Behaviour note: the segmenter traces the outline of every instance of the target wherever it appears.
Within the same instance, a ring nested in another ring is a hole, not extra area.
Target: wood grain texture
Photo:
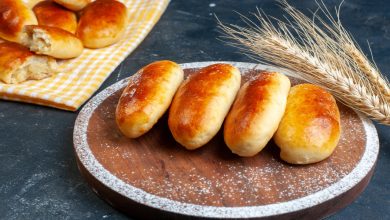
[[[108,171],[126,183],[153,195],[184,203],[217,207],[240,207],[259,206],[284,202],[301,198],[325,189],[339,181],[354,169],[364,153],[366,141],[363,124],[356,113],[343,105],[339,104],[343,132],[339,143],[331,157],[316,164],[302,166],[286,164],[279,157],[279,150],[272,140],[259,155],[249,158],[243,158],[232,154],[224,143],[221,130],[206,146],[194,151],[189,151],[179,145],[173,138],[169,131],[167,123],[167,113],[163,116],[153,129],[146,134],[136,139],[129,139],[123,136],[115,124],[115,108],[122,90],[120,90],[104,100],[94,111],[88,123],[87,137],[89,146],[96,160]],[[133,216],[144,217],[163,213],[166,218],[181,217],[190,217],[179,214],[170,213],[139,204],[105,186],[86,170],[83,164],[79,162],[82,173],[99,195],[115,207]],[[305,219],[320,218],[335,212],[353,201],[366,186],[372,174],[372,169],[363,180],[345,193],[335,198],[310,208],[291,213],[275,216],[282,219],[300,218]],[[242,83],[246,82],[251,76],[260,72],[252,70],[246,73],[243,77]],[[188,75],[195,71],[186,69],[184,74]],[[295,79],[291,79],[292,86],[300,82]]]
[[[92,175],[83,167],[81,162],[77,160],[78,166],[81,173],[87,181],[90,186],[99,197],[118,210],[132,217],[135,217],[141,219],[153,219],[153,216],[159,216],[159,219],[206,219],[191,216],[168,212],[163,210],[152,208],[142,204],[137,203],[126,197],[112,190],[103,184]],[[304,220],[321,219],[331,215],[344,208],[355,200],[364,190],[370,181],[375,169],[373,168],[363,180],[359,182],[356,186],[347,192],[326,202],[311,208],[305,209],[295,212],[264,218],[256,218],[256,219],[279,220],[286,220],[299,219]]]

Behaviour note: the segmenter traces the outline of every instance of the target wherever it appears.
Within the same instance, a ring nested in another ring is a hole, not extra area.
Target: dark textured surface
[[[79,173],[73,153],[72,142],[73,125],[77,114],[49,108],[13,102],[0,101],[0,219],[126,219],[124,215],[118,212],[97,197],[87,185]],[[264,9],[267,13],[277,17],[282,15],[273,0],[253,0],[239,1],[235,0],[191,1],[172,1],[163,17],[141,45],[117,68],[103,85],[100,90],[130,75],[144,65],[158,59],[170,59],[179,63],[199,61],[222,60],[252,62],[248,58],[237,53],[235,49],[227,46],[215,39],[219,35],[215,27],[215,20],[211,13],[216,13],[220,20],[229,23],[240,24],[237,16],[231,11],[235,10],[245,14],[250,11],[254,11],[256,6]],[[366,41],[368,40],[373,51],[377,64],[382,71],[390,73],[390,2],[381,0],[347,0],[344,4],[342,12],[343,23],[367,52]],[[328,219],[390,219],[390,127],[377,125],[381,146],[377,167],[372,180],[368,187],[356,201]],[[289,2],[301,9],[315,9],[314,0],[296,0]],[[326,1],[332,8],[340,1]],[[215,3],[215,7],[210,7],[210,3]]]

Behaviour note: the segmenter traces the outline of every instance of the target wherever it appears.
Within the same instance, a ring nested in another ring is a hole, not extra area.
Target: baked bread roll
[[[36,5],[33,9],[38,21],[38,25],[56,27],[70,32],[71,33],[75,34],[77,27],[77,18],[75,13],[51,1],[45,1]]]
[[[75,58],[81,54],[83,50],[83,46],[81,41],[74,35],[69,32],[55,27],[43,26],[30,25],[25,27],[23,32],[22,43],[23,45],[30,48],[30,50],[38,54],[42,54],[51,56],[56,58],[63,59]]]
[[[76,11],[82,10],[85,7],[93,0],[53,0],[57,3],[71,10]]]
[[[26,25],[33,25],[37,24],[37,20],[32,10],[30,9],[19,0],[0,0],[0,37],[8,41],[20,43],[20,39],[23,27]]]
[[[116,109],[116,122],[119,128],[124,135],[130,138],[136,138],[146,133],[156,124],[158,120],[166,111],[168,109],[174,95],[181,82],[183,81],[184,75],[183,71],[179,65],[170,61],[157,61],[146,66],[140,70],[130,78],[129,83],[125,90],[123,91]]]
[[[320,87],[312,84],[301,84],[291,88],[288,98],[286,110],[278,129],[274,136],[274,140],[281,150],[280,156],[286,162],[294,164],[306,164],[318,162],[325,159],[331,155],[338,143],[341,131],[339,111],[335,100],[332,95]]]
[[[190,150],[196,149],[204,145],[214,137],[220,129],[225,118],[229,110],[240,87],[241,77],[239,70],[230,64],[215,64],[206,67],[191,75],[185,80],[178,90],[171,105],[169,114],[168,123],[171,132],[175,140],[186,148]]]
[[[27,6],[27,7],[31,9],[40,2],[44,1],[46,0],[22,0],[23,4]]]
[[[127,9],[125,5],[117,1],[113,0],[97,0],[86,7],[82,14],[80,18],[78,27],[77,31],[77,35],[82,41],[85,47],[92,48],[100,48],[108,46],[113,44],[119,41],[122,37],[125,31],[127,23]]]
[[[290,80],[284,75],[276,72],[270,73],[266,72],[259,75],[247,82],[242,86],[232,107],[225,121],[224,128],[224,138],[225,142],[232,152],[241,156],[248,157],[253,156],[260,152],[267,144],[277,130],[279,123],[283,116],[285,109],[290,86]]]
[[[46,56],[42,56],[36,55],[31,52],[26,48],[16,43],[8,42],[0,43],[0,79],[4,82],[9,84],[18,83],[28,80],[37,80],[49,77],[56,72],[57,65],[55,59]]]

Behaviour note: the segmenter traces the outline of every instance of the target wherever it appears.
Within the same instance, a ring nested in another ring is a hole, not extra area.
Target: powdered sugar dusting
[[[172,212],[201,217],[214,217],[227,218],[272,216],[287,213],[314,206],[337,196],[350,189],[362,179],[373,168],[378,152],[378,143],[376,131],[371,122],[366,119],[350,113],[348,109],[342,107],[343,121],[343,136],[333,156],[325,161],[312,166],[291,166],[279,160],[277,147],[271,144],[257,157],[244,160],[234,156],[224,148],[207,148],[193,152],[188,157],[188,152],[176,145],[172,139],[166,137],[170,134],[163,122],[156,129],[152,130],[150,135],[157,136],[158,148],[138,149],[133,146],[144,142],[140,139],[130,145],[115,128],[115,123],[108,126],[102,122],[112,123],[113,116],[112,107],[119,96],[117,92],[127,84],[123,80],[97,96],[82,110],[76,122],[74,140],[76,152],[84,167],[97,179],[115,191],[137,202]],[[244,71],[252,70],[283,71],[271,67],[244,63],[231,63]],[[183,64],[183,68],[195,68],[212,64],[211,63]],[[212,141],[214,146],[224,145],[220,134]],[[92,129],[87,127],[91,117],[95,122]],[[98,147],[102,153],[98,155],[93,153]],[[125,169],[113,169],[117,166],[128,167]],[[348,154],[348,163],[344,162]],[[101,105],[104,100],[109,103]],[[333,166],[340,163],[344,166]]]

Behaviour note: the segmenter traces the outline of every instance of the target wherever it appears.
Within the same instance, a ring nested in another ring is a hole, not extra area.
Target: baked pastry
[[[50,1],[41,2],[34,7],[33,10],[36,16],[39,25],[46,26],[57,27],[75,34],[77,27],[77,18],[75,13],[61,6],[54,2]]]
[[[4,43],[0,43],[0,80],[4,82],[9,84],[18,83],[28,80],[37,80],[49,77],[56,72],[57,65],[55,59],[45,56],[36,55],[31,52],[26,48],[16,43],[10,42],[6,42]]]
[[[81,39],[85,47],[92,48],[100,48],[108,46],[113,44],[117,42],[121,39],[124,33],[127,23],[127,9],[125,5],[115,0],[96,0],[96,1],[87,6],[83,12],[80,18],[76,35]]]
[[[15,42],[20,42],[20,38],[22,30],[25,25],[33,25],[37,24],[37,20],[32,10],[30,9],[19,0],[0,0],[0,37],[8,41]]]
[[[74,35],[69,32],[55,27],[43,26],[29,25],[24,28],[22,39],[22,44],[27,47],[29,47],[31,51],[33,51],[38,54],[42,54],[51,56],[56,58],[63,59],[75,58],[81,54],[83,50],[83,46],[81,41]]]
[[[280,156],[286,162],[294,164],[306,164],[318,162],[325,159],[331,155],[338,143],[341,131],[339,111],[335,100],[332,95],[325,90],[318,86],[310,84],[301,84],[291,88],[288,99],[285,113],[281,121],[278,129],[274,136],[275,142],[281,150]]]
[[[224,128],[224,138],[225,142],[232,152],[241,156],[248,157],[253,156],[260,152],[267,144],[277,130],[279,123],[283,116],[285,109],[290,86],[290,80],[285,75],[274,72],[265,72],[258,75],[246,83],[242,86],[232,107],[225,121]]]
[[[27,7],[31,9],[40,2],[44,1],[46,0],[22,0],[23,4],[27,6]]]
[[[86,7],[92,0],[53,0],[57,3],[71,10],[75,11],[79,11]]]
[[[201,69],[195,73],[190,75],[183,83],[178,90],[171,104],[168,121],[169,128],[175,140],[188,149],[191,150],[201,147],[211,140],[217,133],[220,129],[225,118],[229,110],[240,87],[241,77],[239,70],[230,64],[215,64]]]
[[[184,78],[184,73],[180,66],[174,62],[165,60],[166,61],[158,61],[147,65],[130,78],[129,83],[125,90],[123,91],[116,109],[116,122],[119,128],[124,135],[130,138],[136,138],[148,132],[158,120],[167,110],[177,89]]]

